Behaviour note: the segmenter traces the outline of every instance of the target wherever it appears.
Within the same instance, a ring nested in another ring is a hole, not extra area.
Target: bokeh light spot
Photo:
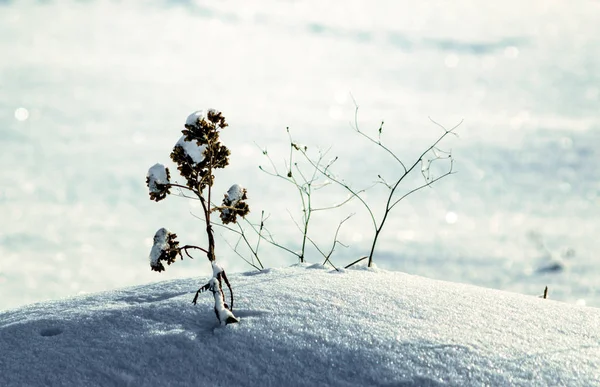
[[[343,114],[342,109],[337,106],[331,106],[329,110],[329,115],[331,119],[335,120],[339,120],[343,118]]]
[[[460,60],[458,56],[455,54],[451,54],[447,55],[444,61],[446,67],[451,68],[456,68],[458,65]]]
[[[22,121],[26,121],[29,117],[29,112],[26,108],[20,107],[15,110],[14,115],[15,119],[22,122]]]
[[[450,211],[446,213],[445,219],[448,224],[454,224],[457,222],[458,218],[457,214],[454,212]]]
[[[343,104],[347,102],[349,95],[350,94],[346,91],[340,91],[336,92],[334,97],[335,101],[339,104]]]

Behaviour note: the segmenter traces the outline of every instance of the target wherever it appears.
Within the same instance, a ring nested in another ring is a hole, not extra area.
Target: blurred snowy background
[[[287,156],[287,125],[296,139],[312,147],[332,148],[331,154],[340,156],[336,171],[357,186],[369,185],[380,174],[391,180],[399,171],[389,158],[355,134],[349,126],[355,112],[350,93],[358,100],[360,128],[373,134],[385,119],[383,141],[408,163],[441,132],[427,119],[428,115],[449,128],[464,118],[457,137],[442,146],[453,151],[458,173],[408,199],[395,209],[382,237],[375,260],[378,267],[431,277],[536,295],[549,285],[551,298],[600,307],[600,263],[598,259],[600,220],[600,1],[585,0],[569,2],[548,0],[485,2],[471,0],[443,1],[260,1],[137,1],[3,1],[0,9],[0,310],[42,300],[178,277],[209,275],[210,269],[204,258],[179,262],[161,274],[150,272],[147,258],[155,230],[165,226],[178,234],[183,242],[204,245],[203,224],[191,216],[196,204],[173,196],[158,204],[149,201],[144,176],[155,162],[166,162],[189,112],[210,106],[222,110],[230,124],[222,139],[232,152],[231,166],[217,174],[216,192],[225,191],[232,182],[247,186],[255,222],[262,208],[272,215],[268,223],[282,243],[293,247],[299,236],[285,209],[299,216],[299,202],[292,188],[260,172],[257,166],[267,164],[257,144],[267,149],[277,163]],[[358,212],[343,228],[339,238],[350,246],[339,250],[332,262],[343,266],[368,251],[371,231],[361,208],[355,202],[341,212]],[[320,213],[313,221],[315,236],[326,243],[342,214]],[[217,255],[230,272],[251,269],[220,240]],[[294,257],[266,248],[263,258],[268,267],[295,264]],[[383,190],[369,192],[370,203],[381,204]],[[337,200],[323,192],[322,202]],[[323,261],[316,253],[308,261]]]

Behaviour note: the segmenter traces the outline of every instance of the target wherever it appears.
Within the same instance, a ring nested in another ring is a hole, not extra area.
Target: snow
[[[524,386],[547,385],[591,386],[600,384],[600,310],[494,290],[427,279],[402,273],[373,269],[333,271],[318,265],[297,265],[292,267],[230,275],[239,306],[234,310],[241,323],[221,327],[215,319],[212,297],[201,295],[196,306],[190,304],[194,291],[205,279],[180,279],[27,306],[0,313],[0,386],[30,385],[132,385],[139,386],[162,385],[310,386],[319,385],[345,386],[389,385],[412,386]]]
[[[235,207],[239,201],[243,199],[245,194],[245,189],[237,184],[233,184],[224,195],[223,206]],[[229,214],[229,209],[222,209],[222,213],[226,215]]]
[[[149,188],[150,192],[156,193],[163,192],[156,185],[164,185],[170,183],[167,176],[167,172],[165,167],[163,164],[157,163],[148,170],[147,176],[149,179]]]
[[[172,233],[165,228],[160,228],[155,234],[153,240],[153,245],[149,256],[150,266],[155,268],[161,255],[163,251],[167,250],[168,246],[167,242],[168,236]]]
[[[204,159],[204,152],[207,146],[203,145],[197,145],[196,141],[186,141],[184,136],[182,136],[175,145],[175,147],[179,146],[183,148],[186,154],[189,155],[196,164],[201,163]]]
[[[244,194],[244,190],[243,189],[240,185],[236,184],[233,184],[229,189],[226,194],[226,196],[229,201],[231,206],[235,206],[239,200],[241,200]]]
[[[212,261],[211,264],[213,272],[213,278],[217,278],[219,273],[223,272],[224,270],[222,266],[216,263],[216,261]]]
[[[186,121],[186,125],[192,126],[196,126],[199,119],[206,119],[207,116],[204,110],[199,110],[192,113],[187,117]]]
[[[224,297],[223,293],[220,289],[218,279],[214,277],[209,281],[209,289],[212,293],[214,298],[214,309],[221,326],[224,326],[231,323],[235,323],[239,321],[230,310],[226,308],[223,297]]]

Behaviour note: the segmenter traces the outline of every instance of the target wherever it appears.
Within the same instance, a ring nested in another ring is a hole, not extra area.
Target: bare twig
[[[359,107],[356,101],[352,95],[351,96],[352,100],[355,106],[354,122],[353,129],[362,136],[371,142],[379,146],[394,158],[402,167],[406,174],[407,170],[403,162],[396,156],[394,152],[382,144],[381,140],[381,136],[383,128],[384,122],[382,121],[380,126],[378,130],[378,141],[375,140],[371,137],[367,135],[359,129],[358,120],[358,111]]]
[[[354,198],[351,196],[338,203],[328,206],[315,208],[313,204],[313,192],[332,183],[328,181],[322,183],[319,181],[320,169],[328,170],[338,158],[334,158],[325,164],[324,160],[329,150],[320,152],[316,161],[310,160],[312,168],[310,173],[305,173],[294,159],[294,152],[300,152],[305,158],[309,159],[306,153],[308,148],[295,142],[291,135],[289,128],[286,128],[289,142],[289,159],[285,161],[286,166],[286,170],[285,174],[281,174],[265,148],[262,152],[267,158],[272,169],[271,171],[267,170],[261,166],[259,168],[268,175],[283,179],[294,186],[299,196],[302,207],[302,222],[297,221],[293,215],[288,211],[291,219],[301,234],[300,251],[296,252],[277,243],[266,228],[260,228],[265,231],[265,236],[258,238],[267,240],[268,242],[293,254],[298,258],[300,262],[304,262],[307,242],[311,244],[331,263],[327,256],[323,251],[310,236],[309,229],[310,222],[314,212],[340,208]],[[334,238],[333,246],[339,243],[337,236],[340,226],[348,219],[344,219],[340,224]],[[260,225],[265,225],[262,221]],[[255,226],[252,226],[256,232]]]
[[[370,257],[367,256],[364,256],[345,266],[345,269],[347,269],[364,260]]]
[[[257,247],[253,248],[245,233],[244,229],[237,222],[238,229],[219,223],[215,222],[211,222],[212,225],[225,229],[238,235],[239,237],[238,241],[235,247],[233,246],[226,240],[226,242],[231,249],[240,257],[251,266],[259,270],[265,269],[259,257],[258,252],[259,245],[257,242]],[[249,261],[245,258],[239,252],[237,247],[242,239],[248,248],[252,252],[253,258],[257,260],[259,266]],[[206,221],[206,219],[199,216],[190,211],[191,215],[199,220]],[[261,237],[262,230],[256,233],[259,235],[259,239],[265,237]]]
[[[455,135],[454,131],[462,124],[462,120],[451,129],[447,129],[429,117],[431,122],[445,131],[428,147],[423,151],[409,167],[400,160],[393,151],[384,145],[381,141],[381,136],[383,129],[383,121],[378,130],[378,137],[376,139],[361,131],[358,124],[358,106],[353,98],[356,107],[355,111],[354,130],[362,136],[382,149],[396,160],[402,168],[403,172],[393,183],[389,183],[378,174],[379,181],[375,184],[382,184],[387,187],[389,192],[382,217],[378,222],[369,204],[359,195],[366,190],[358,190],[354,189],[342,179],[336,177],[330,172],[329,165],[324,169],[321,164],[321,159],[315,161],[309,157],[305,150],[300,149],[300,151],[308,162],[317,170],[329,179],[342,187],[348,191],[352,197],[356,197],[363,205],[367,211],[371,219],[374,230],[374,235],[368,257],[368,267],[372,265],[373,256],[378,239],[392,209],[402,200],[413,193],[431,185],[445,177],[454,173],[453,169],[454,165],[451,152],[447,152],[440,149],[438,145],[442,141],[450,134]],[[426,183],[413,189],[396,199],[396,191],[405,178],[413,172],[418,165],[421,165],[421,172]],[[450,165],[448,171],[437,177],[432,177],[430,171],[431,165],[440,160],[449,160]],[[430,153],[433,154],[433,158],[425,161],[425,156]]]

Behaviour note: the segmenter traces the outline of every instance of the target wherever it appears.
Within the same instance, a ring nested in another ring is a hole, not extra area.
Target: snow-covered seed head
[[[230,203],[234,205],[240,200],[246,199],[246,190],[239,185],[237,184],[233,184],[229,189],[225,195],[225,196]]]
[[[149,190],[150,199],[158,202],[159,201],[164,199],[166,195],[170,193],[169,187],[170,181],[170,174],[168,168],[161,164],[157,163],[149,169],[147,174],[146,181],[146,185],[148,186]]]
[[[166,269],[161,261],[165,261],[169,265],[174,262],[179,252],[178,247],[179,243],[176,239],[177,235],[164,228],[160,228],[155,234],[153,240],[153,245],[149,257],[150,265],[152,270],[160,272]]]
[[[200,128],[211,124],[220,128],[224,128],[228,126],[226,122],[224,117],[221,112],[212,108],[205,110],[199,110],[192,113],[187,117],[186,121],[185,126]]]
[[[233,184],[224,195],[222,206],[219,210],[221,212],[220,217],[224,224],[233,223],[237,223],[237,216],[243,217],[249,213],[249,206],[245,201],[247,198],[247,193],[246,189],[237,184]]]
[[[162,245],[166,244],[167,238],[168,235],[172,233],[165,228],[160,228],[155,234],[153,239],[154,245]]]
[[[176,143],[174,148],[181,147],[183,154],[191,159],[191,163],[200,164],[205,158],[204,153],[206,149],[206,145],[199,145],[197,141],[186,141],[186,136],[182,136]]]
[[[204,110],[199,110],[192,113],[187,117],[186,121],[185,126],[197,126],[201,125],[201,122],[207,118]]]
[[[183,135],[176,144],[171,154],[171,159],[176,163],[181,174],[187,181],[187,186],[192,189],[198,189],[202,190],[207,186],[212,186],[214,177],[208,172],[212,169],[223,168],[228,165],[229,150],[219,142],[219,131],[228,126],[222,113],[214,109],[194,111],[187,117],[184,130],[182,130]]]

